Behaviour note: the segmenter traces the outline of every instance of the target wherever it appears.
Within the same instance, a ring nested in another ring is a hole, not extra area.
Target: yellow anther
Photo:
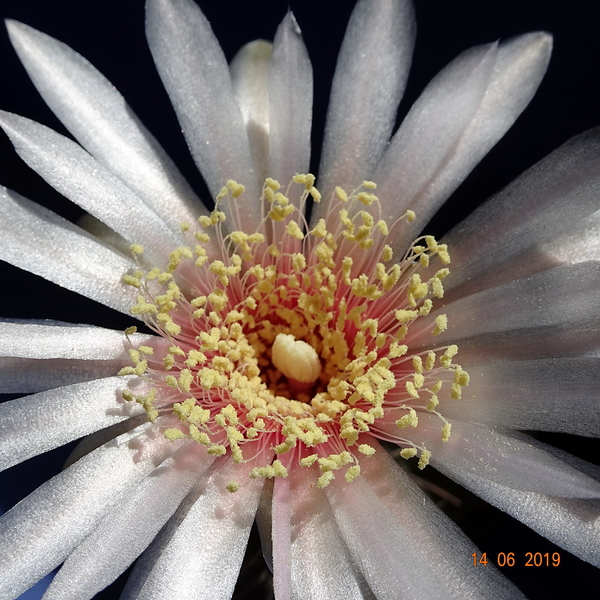
[[[371,300],[375,300],[379,298],[383,295],[383,292],[379,290],[376,284],[370,284],[368,278],[364,273],[357,278],[352,279],[351,284],[352,294],[360,298],[365,298]]]
[[[448,323],[447,316],[444,314],[436,317],[435,322],[436,325],[432,335],[438,335],[447,329]]]
[[[433,369],[435,364],[436,355],[434,351],[430,351],[427,356],[425,364],[425,369],[429,371]]]
[[[449,423],[445,423],[442,428],[442,441],[446,443],[449,439],[451,434],[451,424]]]
[[[450,345],[444,353],[440,358],[441,364],[447,369],[452,363],[452,359],[458,352],[458,346],[454,345]]]
[[[324,219],[319,219],[316,226],[310,232],[313,236],[322,238],[326,236],[328,232],[327,231]]]
[[[139,279],[133,276],[129,275],[125,275],[122,277],[122,281],[128,285],[130,285],[137,288],[140,288],[142,283]]]
[[[408,345],[401,345],[396,342],[392,342],[389,349],[388,353],[388,357],[391,359],[398,358],[404,356],[408,351]]]
[[[229,180],[225,183],[231,192],[233,198],[236,198],[243,194],[245,190],[245,186],[236,182],[235,180]]]
[[[318,189],[314,186],[310,188],[309,193],[313,199],[315,203],[320,203],[322,197],[321,193],[317,190]]]
[[[231,481],[227,483],[226,488],[230,493],[234,493],[239,490],[240,486],[237,482]]]
[[[359,453],[360,452],[366,456],[370,456],[374,455],[376,451],[372,446],[366,444],[362,444],[358,446]]]
[[[274,194],[273,198],[273,202],[281,206],[287,206],[289,203],[289,198],[283,194],[278,192]]]
[[[407,460],[416,456],[418,452],[416,448],[406,448],[401,450],[400,455],[403,458]]]
[[[418,312],[414,310],[399,309],[395,311],[395,317],[401,324],[405,324],[410,322],[415,319],[419,316]]]
[[[346,471],[345,476],[346,481],[350,483],[351,482],[355,480],[358,475],[359,477],[360,471],[360,464],[359,466],[358,464],[351,467]]]
[[[425,299],[423,303],[419,308],[419,315],[422,316],[427,316],[432,309],[433,307],[433,303],[431,299]]]
[[[424,448],[421,452],[418,463],[418,469],[423,470],[429,463],[431,455],[431,452]]]
[[[301,240],[304,238],[304,234],[298,225],[295,221],[291,220],[286,227],[286,232],[291,236],[296,239]]]
[[[303,272],[306,268],[306,259],[304,254],[297,253],[292,256],[292,266],[295,271],[299,272]]]
[[[321,475],[318,479],[317,482],[317,486],[322,489],[323,488],[327,486],[335,477],[334,472],[332,471],[327,471]]]
[[[164,435],[169,441],[173,441],[185,438],[186,437],[185,433],[178,429],[174,428],[169,428],[164,430]]]
[[[306,191],[310,190],[313,186],[315,181],[315,176],[311,174],[296,174],[292,179],[293,182],[296,183],[304,184]]]
[[[379,220],[376,225],[382,235],[387,236],[389,233],[389,229],[387,223],[383,220]]]
[[[363,204],[366,206],[369,206],[378,200],[377,196],[375,194],[364,192],[359,192],[357,196],[358,200]]]
[[[295,211],[295,207],[292,205],[285,206],[281,205],[274,205],[272,209],[269,211],[268,216],[271,219],[278,222],[283,221],[286,217],[290,215]]]
[[[410,427],[415,428],[418,426],[418,419],[416,411],[412,408],[410,408],[408,413],[396,421],[397,428],[403,429],[410,426]]]
[[[337,186],[335,188],[335,193],[338,198],[344,202],[348,202],[348,195],[341,187]]]

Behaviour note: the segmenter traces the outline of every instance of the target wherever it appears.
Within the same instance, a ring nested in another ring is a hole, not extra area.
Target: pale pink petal
[[[96,159],[137,193],[169,226],[177,234],[181,222],[193,222],[205,209],[157,141],[139,121],[118,91],[86,60],[64,44],[26,25],[8,20],[7,26],[11,40],[21,60],[41,95],[71,133]]]
[[[455,465],[446,462],[445,457],[432,457],[432,464],[439,470],[490,503],[518,519],[545,537],[582,559],[600,568],[600,500],[556,497],[539,493],[523,491],[504,486],[491,480],[484,471],[467,473]],[[589,471],[589,474],[600,480],[600,470],[594,466],[570,456],[569,461],[581,470]],[[553,454],[565,454],[547,446],[548,451]]]
[[[0,188],[0,233],[3,237],[3,243],[0,249],[0,259],[26,270],[124,313],[129,314],[129,309],[134,303],[135,296],[121,281],[122,276],[136,266],[134,261],[109,248],[76,226],[48,210],[5,188]]]
[[[180,244],[180,237],[167,228],[164,222],[129,188],[107,170],[78,144],[46,127],[17,115],[0,111],[0,125],[8,135],[20,157],[34,170],[59,192],[104,223],[130,243],[142,244],[150,261],[156,264]]]
[[[533,32],[499,44],[497,56],[487,89],[475,114],[460,136],[456,138],[454,147],[442,162],[434,163],[436,167],[426,182],[416,179],[423,187],[412,197],[402,195],[396,210],[396,216],[402,215],[407,208],[414,209],[417,215],[405,243],[415,237],[439,207],[458,186],[475,166],[506,132],[530,101],[538,87],[547,68],[553,40],[549,34],[541,32]],[[402,179],[393,186],[394,180],[382,182],[391,203],[397,194],[402,194]],[[434,122],[444,140],[449,120],[446,113],[439,112]],[[431,144],[423,150],[418,149],[419,139],[414,139],[415,148],[404,149],[409,155],[413,152],[423,153],[431,149]],[[452,86],[448,86],[445,93],[452,94]],[[452,85],[462,85],[458,80]]]
[[[54,358],[88,360],[99,360],[122,359],[127,357],[127,351],[130,347],[123,332],[85,325],[76,325],[69,323],[43,321],[26,323],[3,321],[0,325],[0,356],[36,359],[50,359]],[[162,345],[166,342],[157,336],[135,333],[128,336],[134,346],[142,344]]]
[[[377,184],[377,195],[380,199],[383,217],[391,224],[408,209],[414,210],[418,216],[411,226],[417,233],[431,217],[437,206],[427,207],[432,192],[466,131],[470,126],[480,107],[491,83],[498,56],[498,44],[491,44],[472,48],[461,54],[434,78],[410,110],[385,152],[372,177]],[[406,245],[407,240],[401,238],[396,245]]]
[[[230,70],[234,93],[240,108],[246,129],[254,168],[259,178],[265,179],[268,175],[270,120],[270,112],[268,82],[268,74],[272,51],[272,44],[263,40],[256,40],[243,46],[231,61]]]
[[[486,569],[485,574],[473,570],[471,554],[478,550],[449,518],[432,504],[393,460],[374,440],[364,437],[365,441],[378,449],[373,457],[361,460],[361,476],[349,484],[339,475],[325,488],[341,533],[352,556],[360,568],[378,600],[395,600],[399,598],[431,600],[440,599],[440,590],[444,590],[444,599],[524,598],[517,589],[494,569]]]
[[[339,185],[350,191],[371,175],[389,140],[395,120],[397,108],[403,93],[411,61],[415,34],[415,27],[412,4],[407,0],[360,0],[353,11],[339,55],[330,98],[321,164],[319,170],[320,182],[319,187],[327,200],[333,192],[334,186]],[[322,217],[326,207],[322,204],[315,207],[314,219]]]
[[[22,358],[0,357],[0,393],[35,393],[55,388],[112,376],[128,363],[124,360],[110,360],[100,361],[53,359],[28,359]]]
[[[98,327],[76,325],[56,322],[30,322],[26,323],[0,322],[0,393],[32,393],[72,384],[111,376],[130,363],[127,350],[130,346],[122,332],[103,329]],[[151,335],[133,334],[130,338],[132,344],[149,344],[155,347],[165,344],[163,339]]]
[[[296,173],[307,173],[309,169],[313,92],[312,69],[302,38],[300,29],[292,13],[288,12],[278,29],[273,44],[273,51],[269,68],[268,83],[270,114],[269,159],[269,176],[277,180],[286,187]]]
[[[292,600],[292,581],[291,564],[292,558],[290,481],[287,477],[275,479],[273,487],[272,504],[272,547],[273,579],[274,592],[278,600]]]
[[[226,60],[208,22],[193,0],[147,0],[147,38],[158,70],[172,102],[192,154],[213,196],[216,196],[228,179],[234,179],[246,186],[246,194],[238,204],[239,221],[233,224],[238,229],[244,224],[246,230],[253,231],[258,227],[260,219],[260,206],[258,201],[262,184],[253,171],[245,125],[234,94]]]
[[[94,531],[71,553],[49,587],[44,597],[45,600],[83,600],[90,599],[112,582],[140,555],[175,511],[192,486],[214,460],[200,445],[190,441],[153,471],[121,502],[118,511],[107,515]]]
[[[237,463],[227,456],[215,463],[209,474],[200,481],[185,500],[180,508],[138,562],[123,593],[122,600],[172,598],[179,600],[227,600],[231,598],[258,503],[263,482],[259,479],[249,481],[234,494],[226,490],[228,481],[246,482],[251,465]]]
[[[0,404],[0,471],[46,451],[143,412],[142,406],[123,400],[120,391],[127,388],[127,381],[133,378],[109,377],[108,378],[72,385],[43,392]]]
[[[563,432],[578,435],[600,437],[600,412],[598,408],[600,392],[600,359],[588,357],[562,359],[528,360],[513,362],[496,362],[479,364],[461,359],[460,363],[470,374],[469,386],[463,388],[461,399],[457,401],[447,398],[441,409],[444,417],[479,423],[490,426],[507,427],[516,429]]]
[[[564,461],[547,452],[543,444],[525,434],[458,421],[451,421],[452,431],[448,441],[443,443],[441,433],[442,422],[436,415],[419,413],[419,426],[414,433],[419,443],[423,443],[432,454],[431,462],[435,467],[439,463],[461,475],[461,481],[482,478],[518,490],[569,498],[600,498],[600,482],[572,467]],[[387,429],[391,433],[396,425],[392,425]]]
[[[564,261],[560,254],[560,233],[574,239],[579,236],[587,218],[600,209],[600,127],[574,137],[523,174],[498,194],[490,199],[448,234],[444,240],[449,246],[453,263],[450,276],[444,284],[452,299],[554,266]],[[535,247],[545,244],[556,250],[546,252]],[[592,223],[591,235],[595,231]]]
[[[140,481],[145,477],[176,448],[156,431],[155,439],[147,437],[145,428],[125,435],[90,454],[44,484],[0,518],[0,539],[3,551],[0,557],[0,596],[4,598],[15,598],[65,560],[74,547],[90,533],[111,507],[115,506]]]
[[[540,246],[539,251],[551,259],[556,261],[560,264],[572,264],[592,260],[600,260],[600,211],[598,211],[579,222],[576,231],[567,231],[558,235],[554,238],[550,239]]]
[[[597,309],[600,298],[600,263],[592,261],[546,270],[516,281],[480,292],[453,302],[415,323],[408,334],[416,340],[425,339],[439,346],[460,341],[461,354],[468,353],[472,356],[480,352],[482,360],[489,356],[502,356],[512,351],[516,352],[515,356],[532,358],[582,352],[597,346],[597,336],[600,329],[600,320]],[[446,314],[448,319],[448,329],[435,337],[422,337],[426,332],[434,330],[434,321],[439,314]]]
[[[291,512],[291,566],[293,597],[298,600],[328,600],[371,599],[375,597],[364,579],[357,565],[351,557],[337,526],[325,491],[318,488],[314,483],[320,474],[316,468],[294,468],[290,474],[291,480],[290,508]]]

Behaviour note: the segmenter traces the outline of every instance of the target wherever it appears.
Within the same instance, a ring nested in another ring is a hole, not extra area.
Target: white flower
[[[90,64],[62,44],[20,23],[9,24],[11,40],[41,95],[81,145],[23,117],[1,112],[0,121],[21,157],[59,191],[107,226],[87,219],[91,234],[9,190],[0,201],[0,258],[144,322],[160,336],[57,323],[0,323],[4,391],[35,394],[0,405],[0,464],[4,468],[88,434],[66,468],[0,519],[0,598],[13,598],[64,561],[46,598],[91,598],[119,575],[146,549],[124,591],[124,598],[228,598],[232,594],[252,522],[257,515],[278,598],[518,598],[522,595],[489,564],[483,571],[471,565],[477,548],[425,497],[376,441],[394,441],[402,457],[427,463],[583,559],[599,565],[598,468],[534,440],[518,430],[558,431],[589,436],[600,434],[597,406],[600,274],[596,243],[600,144],[595,130],[574,138],[511,184],[438,242],[431,236],[415,240],[434,213],[527,105],[546,70],[551,44],[548,34],[534,33],[465,51],[429,84],[388,145],[408,71],[414,35],[411,3],[401,0],[360,0],[351,18],[334,79],[318,185],[309,174],[312,72],[296,21],[288,13],[270,46],[262,41],[244,46],[229,68],[206,20],[192,0],[148,0],[147,32],[151,50],[196,162],[218,207],[205,210],[154,138],[132,114],[119,94]],[[308,197],[315,200],[310,225],[302,220]]]

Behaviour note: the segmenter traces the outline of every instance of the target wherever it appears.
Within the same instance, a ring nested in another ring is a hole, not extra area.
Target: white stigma
[[[318,354],[311,345],[301,340],[296,340],[293,335],[280,333],[275,339],[272,346],[272,362],[287,378],[295,380],[302,383],[312,383],[317,380],[321,372],[321,365]]]

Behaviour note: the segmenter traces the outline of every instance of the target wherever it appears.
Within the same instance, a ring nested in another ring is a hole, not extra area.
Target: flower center
[[[229,453],[238,463],[261,454],[267,464],[250,470],[250,477],[286,476],[292,460],[304,467],[319,463],[318,486],[327,486],[340,468],[349,482],[360,473],[359,457],[371,456],[376,450],[359,438],[366,433],[389,440],[386,425],[395,424],[402,457],[418,456],[421,469],[429,462],[429,453],[409,432],[417,428],[419,411],[433,412],[440,417],[442,439],[448,440],[451,427],[437,410],[442,386],[456,399],[469,377],[453,360],[457,346],[435,348],[434,336],[447,328],[446,315],[430,316],[434,300],[443,296],[442,279],[448,275],[448,250],[429,235],[416,241],[401,260],[393,263],[393,250],[384,242],[390,231],[386,222],[373,216],[379,205],[372,181],[350,194],[337,187],[328,216],[311,230],[301,216],[308,197],[321,200],[312,175],[296,175],[284,195],[278,182],[268,178],[263,188],[264,217],[259,231],[249,234],[239,229],[225,230],[228,220],[221,207],[225,204],[232,216],[244,186],[230,180],[218,196],[215,211],[200,218],[194,232],[188,224],[181,225],[186,243],[172,252],[166,269],[146,267],[141,246],[131,246],[140,268],[123,280],[140,291],[132,311],[160,335],[164,342],[130,349],[132,364],[119,373],[137,375],[148,383],[150,391],[144,395],[125,390],[124,398],[141,402],[169,439],[191,438],[218,456]],[[408,332],[418,318],[425,321],[416,334]],[[440,260],[442,268],[433,270],[431,260]],[[415,214],[409,211],[403,217],[412,220]]]
[[[303,340],[296,340],[292,334],[278,333],[271,348],[273,365],[287,378],[291,394],[296,397],[301,393],[309,393],[322,372],[319,356],[314,348]]]

